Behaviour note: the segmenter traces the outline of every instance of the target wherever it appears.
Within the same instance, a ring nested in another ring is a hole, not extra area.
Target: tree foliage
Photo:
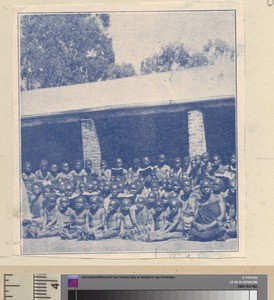
[[[22,85],[26,90],[41,88],[52,87],[97,81],[106,77],[109,67],[113,65],[115,61],[111,38],[107,35],[107,30],[110,25],[109,15],[103,14],[99,15],[81,14],[51,14],[49,15],[26,15],[21,17],[21,34],[20,47],[21,75]]]
[[[217,40],[213,41],[209,40],[204,46],[202,51],[191,54],[189,52],[185,47],[184,44],[170,44],[163,47],[160,52],[155,54],[151,57],[144,59],[141,63],[141,73],[144,74],[172,71],[206,66],[209,65],[214,65],[216,61],[221,57],[225,57],[231,60],[234,60],[234,49],[226,42],[222,40]]]
[[[132,64],[123,64],[119,65],[115,64],[112,64],[108,69],[106,73],[102,78],[102,80],[113,79],[118,79],[133,76],[137,75],[136,74],[135,70]]]

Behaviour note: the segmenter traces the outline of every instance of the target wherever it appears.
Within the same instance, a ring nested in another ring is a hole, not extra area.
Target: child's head
[[[136,158],[133,160],[133,167],[134,169],[138,169],[139,168],[141,163],[140,159]]]
[[[220,155],[218,154],[214,154],[212,157],[212,162],[214,166],[219,166],[220,165],[222,160],[221,159]]]
[[[210,156],[208,152],[204,152],[202,155],[202,160],[204,164],[207,164],[210,160]]]
[[[23,171],[28,174],[31,173],[32,169],[32,166],[30,162],[25,162],[23,165]]]
[[[62,171],[67,174],[68,172],[69,174],[70,167],[69,169],[69,164],[67,162],[63,162],[62,165]]]
[[[107,182],[104,182],[103,192],[106,193],[110,192],[110,183],[106,181]]]
[[[173,198],[169,200],[169,206],[171,214],[173,214],[177,213],[180,207],[180,203],[178,199],[174,198]]]
[[[214,178],[212,182],[212,189],[214,193],[218,193],[222,192],[224,187],[224,183],[223,183],[222,179],[218,178]]]
[[[85,199],[81,196],[80,196],[75,199],[75,203],[74,207],[76,211],[79,211],[85,208]]]
[[[90,197],[89,200],[90,209],[91,211],[95,211],[99,208],[101,203],[101,199],[100,199],[99,195],[94,195]]]
[[[237,181],[235,180],[230,180],[228,185],[229,193],[230,195],[234,195],[236,194],[237,186]]]
[[[168,206],[169,201],[171,198],[171,194],[167,192],[165,192],[162,197],[162,203],[165,208]]]
[[[47,206],[50,208],[54,208],[56,205],[57,201],[57,197],[55,193],[51,193],[48,198],[47,201]]]
[[[123,198],[125,199],[122,199],[121,205],[121,209],[123,212],[127,212],[128,213],[131,207],[131,200],[127,198]]]
[[[108,208],[109,212],[116,212],[119,208],[119,201],[115,199],[111,199],[113,200],[110,200]]]
[[[196,163],[195,158],[194,156],[192,159],[191,157],[190,164],[191,162],[191,167],[194,168],[196,167]]]
[[[115,161],[115,167],[118,168],[122,168],[123,166],[123,162],[121,158],[117,158]]]
[[[119,193],[124,193],[125,187],[124,182],[121,181],[117,183],[118,185],[118,189]]]
[[[102,160],[101,163],[101,169],[105,169],[103,170],[107,169],[107,162],[104,160]]]
[[[43,171],[47,171],[48,169],[48,161],[44,159],[42,160],[41,161],[39,165],[39,168]]]
[[[91,170],[92,168],[92,161],[90,159],[86,159],[84,163],[85,169],[87,170]]]
[[[128,189],[131,195],[136,196],[138,193],[138,188],[137,184],[133,182],[134,183],[129,184]]]
[[[181,189],[181,183],[179,179],[178,178],[174,178],[172,181],[172,191],[176,192],[174,193],[179,193]]]
[[[147,203],[151,205],[154,204],[155,200],[157,199],[158,195],[156,192],[150,192],[148,195],[147,199]]]
[[[38,196],[42,193],[43,189],[43,186],[40,182],[36,182],[32,184],[31,189],[32,193],[34,196]]]
[[[157,198],[155,202],[154,209],[156,213],[161,213],[164,209],[164,207],[163,202],[161,198]]]
[[[202,162],[202,158],[201,155],[196,155],[195,158],[195,162],[196,166],[200,166]]]
[[[146,198],[144,197],[138,197],[136,201],[136,207],[139,209],[141,209],[145,207],[146,203]]]
[[[57,174],[58,172],[58,168],[57,164],[52,164],[50,167],[50,172],[54,174]]]
[[[158,158],[158,164],[160,165],[164,165],[166,161],[166,155],[164,154],[160,154]]]
[[[43,190],[43,194],[46,199],[48,199],[50,195],[54,192],[53,186],[48,184],[44,186]]]
[[[87,182],[85,187],[85,191],[89,193],[93,193],[94,192],[93,183],[91,182]]]
[[[85,189],[86,189],[86,185],[85,182],[81,181],[78,186],[78,187],[80,194],[84,193]]]
[[[66,189],[66,182],[64,180],[60,180],[59,183],[59,184],[58,188],[60,192],[64,193]]]
[[[184,194],[189,195],[191,192],[192,187],[191,185],[191,181],[189,180],[184,180],[182,184],[182,189],[184,193]]]
[[[190,179],[188,174],[186,173],[182,173],[181,179],[184,180],[189,180]]]
[[[165,190],[167,186],[167,179],[163,179],[160,184],[161,184],[161,189]]]
[[[110,186],[110,191],[112,196],[117,197],[119,193],[119,191],[118,184],[116,183],[112,183]]]
[[[150,184],[150,188],[152,192],[158,192],[159,188],[159,181],[157,179],[153,179]]]
[[[210,180],[209,179],[205,179],[201,181],[199,186],[200,188],[200,192],[201,190],[202,195],[207,196],[209,196],[211,194],[212,190],[212,185]]]
[[[165,190],[168,191],[172,191],[172,180],[173,179],[169,178],[168,177],[166,186]]]
[[[83,168],[82,161],[80,160],[76,160],[74,164],[74,169],[77,171],[81,171]]]
[[[151,162],[149,157],[147,156],[145,156],[142,160],[142,162],[144,166],[145,167],[146,167],[150,166]]]
[[[72,183],[67,183],[65,187],[65,194],[67,197],[71,197],[73,194],[75,190],[74,191],[74,187]]]
[[[93,180],[91,181],[93,188],[93,190],[94,192],[99,191],[99,182],[97,180]]]
[[[63,196],[59,198],[59,208],[62,210],[64,210],[68,208],[70,204],[70,202],[68,198],[69,197]]]
[[[230,160],[230,164],[233,166],[235,166],[237,162],[237,159],[236,154],[232,154]]]
[[[182,163],[181,158],[177,157],[174,159],[174,167],[178,169],[179,168],[180,168]]]
[[[183,160],[183,166],[185,167],[189,167],[191,161],[190,157],[186,156],[188,157],[184,157]]]

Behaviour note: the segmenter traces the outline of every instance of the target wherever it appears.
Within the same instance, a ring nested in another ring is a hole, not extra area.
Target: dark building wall
[[[111,166],[116,157],[122,157],[126,167],[129,167],[133,159],[137,157],[141,158],[148,154],[154,161],[160,153],[164,153],[168,156],[169,161],[177,156],[183,157],[188,155],[188,125],[187,111],[180,111],[178,112],[163,112],[155,114],[126,116],[120,117],[108,117],[107,111],[104,117],[98,118],[94,117],[94,121],[101,148],[102,158],[108,161]],[[83,153],[82,148],[81,127],[80,122],[74,122],[70,123],[65,123],[51,124],[22,128],[22,162],[31,161],[36,169],[41,159],[45,158],[52,162],[60,164],[63,160],[72,163],[75,159],[82,158]],[[210,154],[219,153],[223,158],[224,163],[227,163],[231,154],[235,152],[235,110],[233,106],[227,107],[205,108],[201,110],[204,116],[204,122],[206,135],[207,147]],[[89,117],[93,117],[91,113]]]

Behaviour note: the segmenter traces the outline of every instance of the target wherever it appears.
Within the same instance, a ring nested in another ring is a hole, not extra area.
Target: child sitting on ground
[[[136,240],[147,240],[148,236],[152,229],[152,226],[153,220],[152,216],[146,208],[146,200],[144,197],[140,197],[136,200],[136,204],[130,208],[131,219],[135,228],[135,233],[133,238]]]
[[[70,222],[68,229],[64,230],[60,235],[62,239],[73,239],[78,238],[80,241],[83,237],[83,232],[86,232],[88,227],[88,211],[86,210],[86,206],[85,199],[81,196],[80,196],[75,199],[74,211],[71,215]]]
[[[44,237],[48,237],[57,236],[55,228],[57,222],[58,210],[56,203],[57,203],[57,199],[56,195],[53,193],[48,196],[47,202],[47,206],[43,209],[43,225],[42,229],[38,231],[38,238]]]
[[[123,239],[132,239],[135,233],[134,226],[131,216],[130,212],[131,204],[131,200],[127,198],[124,198],[121,203],[121,222],[119,236]]]
[[[165,206],[164,208],[163,202],[161,198],[157,198],[156,202],[155,203],[155,209],[154,207],[155,212],[153,215],[153,224],[151,232],[150,232],[147,240],[149,241],[153,241],[158,239],[163,236],[163,232],[167,226],[168,224],[167,219],[167,215],[165,211]]]
[[[101,205],[101,200],[98,194],[90,197],[89,202],[88,224],[88,232],[87,232],[89,241],[90,240],[97,240],[102,234],[103,228],[104,230],[105,218],[105,210]]]
[[[79,183],[83,181],[85,177],[86,172],[85,171],[83,168],[82,161],[80,160],[76,160],[74,164],[74,170],[73,170],[70,172],[73,177],[74,180],[76,180],[77,184],[78,187]]]
[[[110,201],[107,212],[106,211],[104,227],[103,231],[97,233],[97,239],[106,239],[118,237],[121,224],[121,213],[119,212],[119,208],[120,206],[118,200],[114,199]]]

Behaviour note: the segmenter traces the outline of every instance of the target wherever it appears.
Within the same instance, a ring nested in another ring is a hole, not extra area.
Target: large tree
[[[115,63],[114,52],[112,46],[112,41],[107,32],[110,23],[109,16],[105,14],[99,14],[95,15],[87,14],[46,14],[44,15],[25,15],[21,17],[21,29],[20,52],[22,88],[28,90],[41,88],[61,86],[96,81],[106,79],[109,68]]]

